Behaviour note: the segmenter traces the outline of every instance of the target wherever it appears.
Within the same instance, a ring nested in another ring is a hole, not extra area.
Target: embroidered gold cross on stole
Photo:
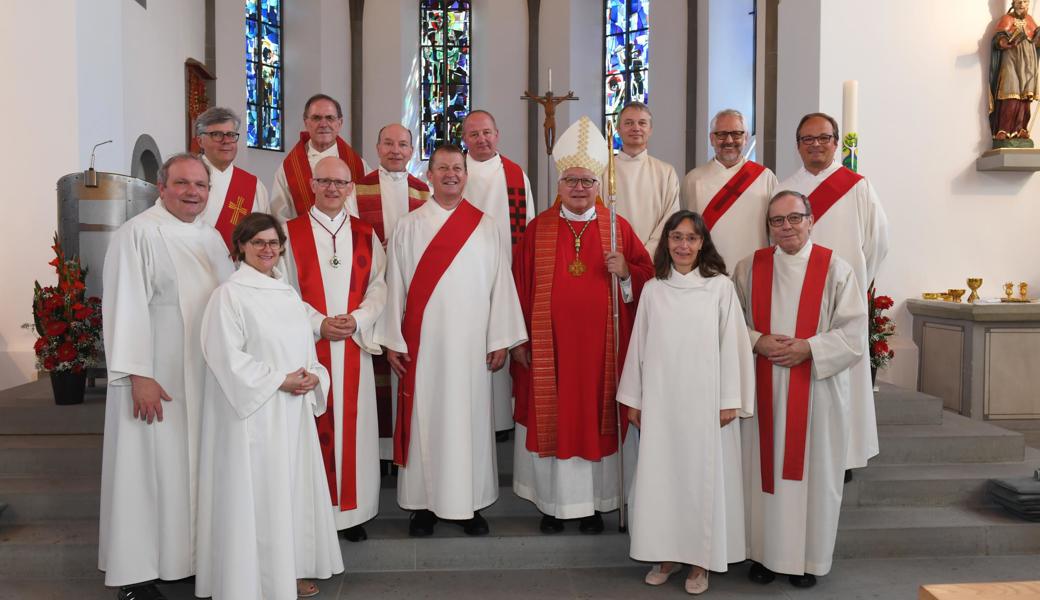
[[[235,202],[229,204],[227,208],[231,211],[230,222],[233,225],[237,225],[241,218],[246,215],[248,211],[243,206],[245,200],[242,196],[238,196]]]

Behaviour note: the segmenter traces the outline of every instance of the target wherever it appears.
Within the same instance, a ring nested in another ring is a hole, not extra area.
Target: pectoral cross
[[[249,212],[243,206],[245,200],[242,196],[238,196],[234,203],[228,204],[228,208],[231,212],[230,221],[231,225],[237,225],[241,218]]]

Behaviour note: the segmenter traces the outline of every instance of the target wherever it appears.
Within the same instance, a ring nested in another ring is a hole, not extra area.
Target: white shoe
[[[679,565],[675,563],[673,563],[670,571],[664,573],[661,569],[662,565],[659,563],[654,565],[650,571],[646,575],[644,580],[647,585],[658,586],[664,584],[669,578],[673,574],[681,569]]]
[[[697,595],[705,592],[708,588],[708,573],[705,569],[700,575],[692,578],[688,577],[685,581],[685,588],[686,592],[693,595]]]

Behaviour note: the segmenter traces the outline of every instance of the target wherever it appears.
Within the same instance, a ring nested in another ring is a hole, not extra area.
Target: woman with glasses
[[[708,589],[708,570],[725,572],[729,563],[745,560],[741,453],[738,417],[749,417],[753,411],[754,385],[751,347],[738,296],[700,214],[682,209],[667,219],[654,258],[656,278],[644,286],[618,392],[618,401],[628,406],[629,420],[640,429],[640,448],[630,500],[631,557],[638,560],[656,563],[644,579],[648,585],[662,585],[685,564],[694,565],[685,582],[685,591],[696,595]]]
[[[202,323],[203,352],[209,369],[202,423],[200,458],[196,596],[221,599],[286,600],[317,595],[319,589],[309,578],[325,578],[344,571],[314,417],[325,412],[329,375],[317,360],[307,309],[295,290],[283,282],[276,267],[287,239],[279,223],[268,214],[256,213],[246,216],[234,229],[232,256],[240,265],[238,271],[213,292]]]

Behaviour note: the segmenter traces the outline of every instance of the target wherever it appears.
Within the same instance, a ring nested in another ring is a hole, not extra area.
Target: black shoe
[[[409,535],[412,537],[423,537],[432,535],[434,530],[434,525],[437,523],[438,519],[434,513],[428,510],[420,510],[412,512],[409,522]]]
[[[775,580],[776,574],[760,563],[754,562],[750,568],[748,576],[750,581],[761,584],[768,584]]]
[[[848,483],[852,481],[853,477],[853,474],[851,469],[846,469],[844,473],[844,483]]]
[[[463,526],[464,533],[467,535],[474,536],[487,535],[489,532],[489,527],[485,518],[480,515],[479,511],[475,511],[473,518],[461,522]]]
[[[121,587],[117,595],[117,600],[166,600],[166,598],[158,589],[154,583],[147,583]]]
[[[584,534],[599,534],[603,532],[604,528],[603,520],[600,512],[596,511],[594,515],[582,518],[579,524],[579,531]]]
[[[388,460],[380,460],[380,476],[385,477],[390,475],[390,469],[392,462]]]
[[[789,575],[789,581],[792,586],[800,588],[810,588],[816,585],[816,576],[807,573],[802,575]]]
[[[556,517],[549,515],[543,515],[540,522],[539,528],[542,533],[551,534],[559,533],[564,531],[564,522]]]
[[[496,431],[495,436],[496,442],[500,443],[509,441],[510,437],[510,430],[505,430],[501,431]]]
[[[340,531],[338,536],[351,542],[359,542],[367,540],[367,533],[362,525],[357,525]]]

